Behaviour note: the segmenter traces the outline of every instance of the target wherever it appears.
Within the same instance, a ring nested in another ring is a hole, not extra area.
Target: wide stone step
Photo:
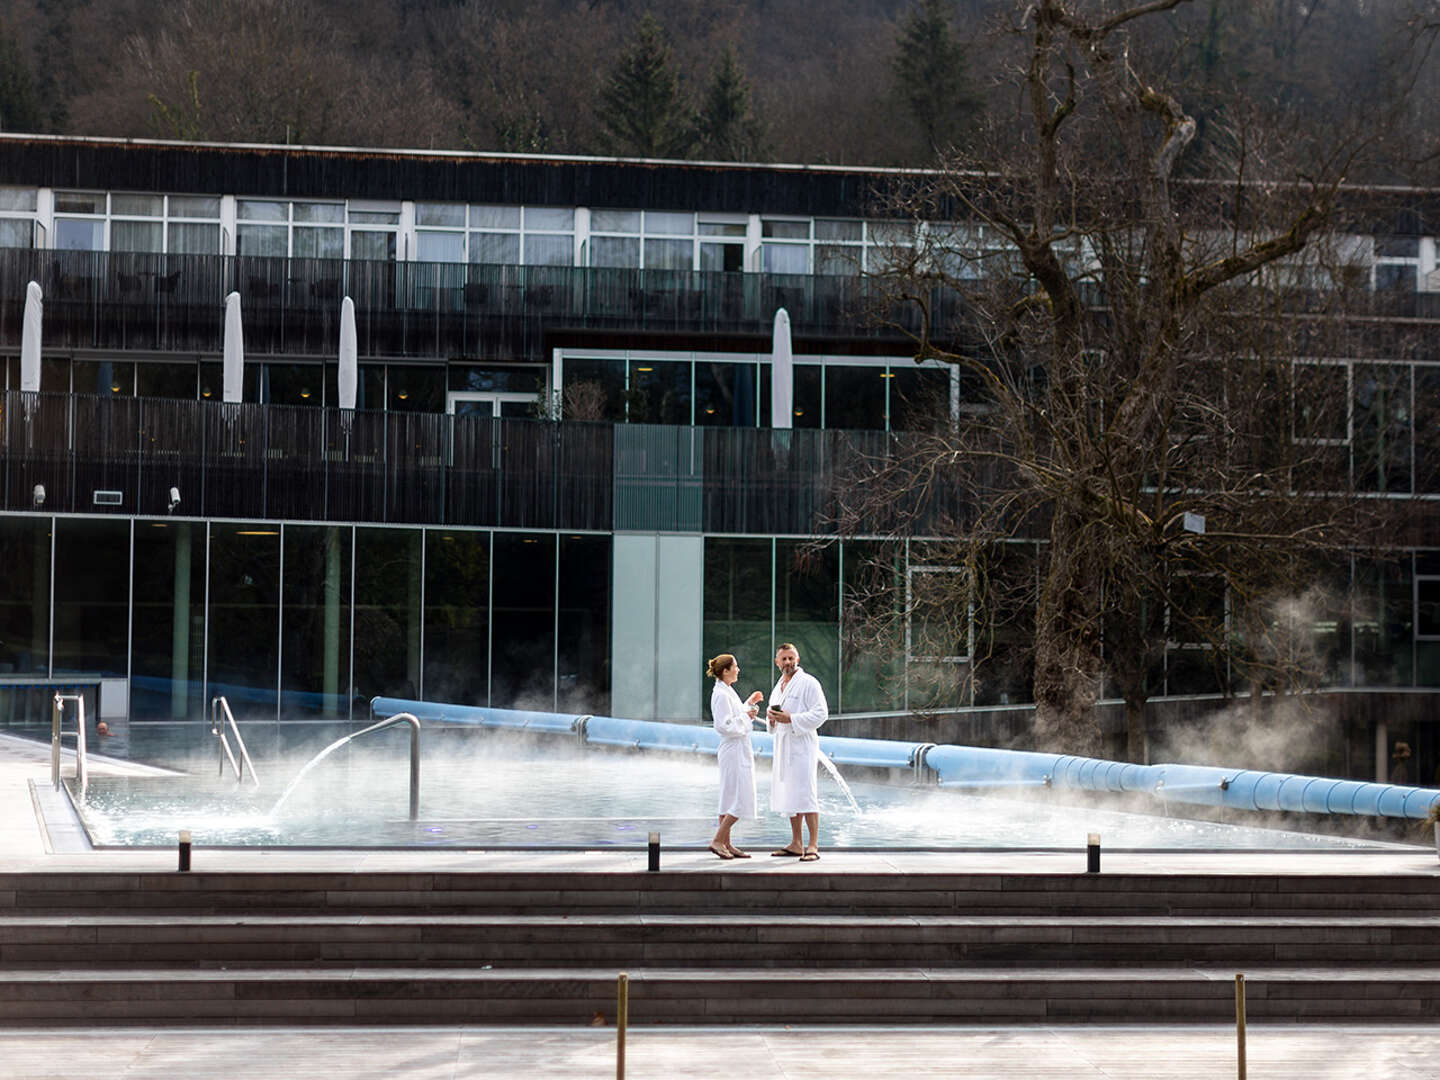
[[[1440,963],[1440,916],[1402,918],[1373,916],[1284,918],[1038,917],[787,915],[781,917],[629,915],[553,916],[292,916],[140,915],[122,912],[111,915],[0,916],[0,967],[83,968],[140,964],[215,966],[317,965],[324,964],[539,967],[578,963],[640,967],[685,966],[838,968],[880,965],[1169,965],[1211,962],[1397,965]]]
[[[1199,874],[866,874],[810,872],[807,866],[778,871],[566,873],[562,872],[488,873],[0,873],[0,913],[103,911],[225,913],[241,910],[297,913],[540,914],[658,913],[710,915],[766,912],[899,915],[1284,915],[1358,913],[1405,915],[1440,914],[1440,892],[1431,876]]]
[[[185,968],[97,971],[0,970],[0,1025],[75,1024],[488,1024],[575,1024],[614,1020],[616,971],[591,968],[478,971],[423,968],[313,971],[277,968],[216,972]],[[897,967],[859,972],[669,968],[630,972],[630,1020],[637,1025],[724,1023],[1219,1023],[1234,1020],[1234,971],[1224,968],[1182,967],[1138,970],[1019,968],[957,970]],[[1433,1023],[1440,1014],[1440,968],[1356,972],[1314,967],[1248,969],[1246,1014],[1255,1022]]]

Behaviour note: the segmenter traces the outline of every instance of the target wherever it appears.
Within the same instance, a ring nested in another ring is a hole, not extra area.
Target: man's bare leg
[[[813,853],[818,853],[818,812],[806,812],[803,816],[809,835],[810,843],[804,850]],[[797,824],[795,831],[797,843],[800,831]]]

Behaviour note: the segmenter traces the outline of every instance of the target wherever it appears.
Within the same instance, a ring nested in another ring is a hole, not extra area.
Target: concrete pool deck
[[[792,1027],[633,1028],[628,1041],[627,1077],[755,1077],[761,1080],[859,1076],[872,1080],[931,1076],[1131,1078],[1192,1078],[1235,1075],[1235,1034],[1230,1026]],[[614,1077],[613,1028],[347,1027],[173,1028],[162,1027],[8,1028],[0,1031],[0,1057],[6,1077],[183,1078],[236,1074],[258,1078],[322,1075],[332,1080],[378,1077]],[[1440,1077],[1440,1025],[1252,1025],[1247,1048],[1252,1077]],[[197,850],[192,865],[202,871],[331,871],[547,870],[580,873],[644,869],[644,852]],[[175,852],[166,850],[51,852],[35,807],[31,784],[49,785],[49,747],[0,735],[0,864],[7,872],[44,871],[154,872],[175,870]],[[1214,853],[1210,852],[1104,853],[1104,871],[1153,873],[1440,876],[1433,847],[1361,852]],[[829,873],[1066,872],[1083,869],[1084,851],[1067,852],[827,852],[820,865]],[[806,873],[814,866],[767,858],[725,863],[702,851],[665,851],[662,868],[669,873]],[[136,766],[94,759],[94,772],[129,771]]]

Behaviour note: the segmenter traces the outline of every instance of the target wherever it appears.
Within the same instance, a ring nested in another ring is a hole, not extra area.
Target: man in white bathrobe
[[[828,718],[828,705],[818,680],[800,668],[798,651],[793,644],[785,643],[777,649],[775,663],[781,674],[770,696],[767,717],[774,734],[772,772],[772,810],[788,815],[793,836],[787,846],[771,853],[776,856],[795,856],[806,862],[818,860],[818,817],[817,768],[820,750],[818,730]],[[802,820],[808,828],[809,845],[802,847]]]

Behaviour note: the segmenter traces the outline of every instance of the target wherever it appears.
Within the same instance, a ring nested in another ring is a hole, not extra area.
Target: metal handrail
[[[382,729],[403,720],[411,725],[410,781],[409,798],[409,820],[414,821],[418,820],[420,779],[420,721],[414,714],[402,712],[393,715],[353,734],[351,739]]]
[[[274,815],[287,800],[293,791],[297,789],[311,769],[335,750],[368,733],[382,729],[402,721],[408,722],[411,726],[409,820],[418,821],[419,801],[420,745],[420,721],[413,713],[401,712],[336,740],[313,757],[294,777],[269,812]]]
[[[224,776],[227,758],[239,782],[243,782],[247,766],[251,781],[257,789],[261,786],[258,776],[225,696],[215,696],[211,702],[211,714],[212,734],[218,738],[219,775]],[[238,762],[229,743],[225,728],[226,723],[233,733],[240,755]],[[222,714],[225,723],[220,722]]]
[[[76,757],[76,778],[82,790],[88,785],[85,712],[83,696],[79,694],[64,694],[56,691],[53,698],[52,722],[51,759],[52,785],[57,791],[60,787],[60,763],[62,734],[62,720],[65,701],[72,701],[77,704]]]

